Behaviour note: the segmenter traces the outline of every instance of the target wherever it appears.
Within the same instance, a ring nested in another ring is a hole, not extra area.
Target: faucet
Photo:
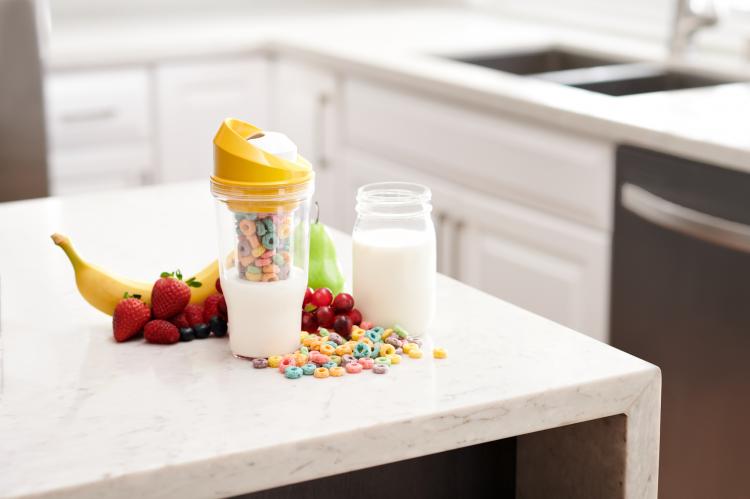
[[[673,24],[670,41],[670,51],[672,56],[681,55],[688,48],[693,37],[698,30],[704,27],[712,26],[718,23],[718,17],[713,0],[677,0]]]

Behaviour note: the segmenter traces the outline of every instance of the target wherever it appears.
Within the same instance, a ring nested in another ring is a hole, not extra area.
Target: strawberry
[[[169,322],[176,326],[178,328],[185,328],[190,327],[189,323],[184,312],[184,311],[169,319]]]
[[[183,312],[190,327],[194,326],[197,324],[204,323],[203,314],[203,306],[200,304],[188,304]]]
[[[162,273],[160,278],[155,283],[152,289],[152,294],[151,301],[153,314],[156,319],[165,319],[173,317],[182,312],[190,300],[191,294],[190,287],[200,287],[201,283],[192,278],[185,282],[182,282],[182,275],[178,269],[175,273]]]
[[[227,320],[226,313],[226,303],[223,295],[219,294],[209,296],[204,302],[203,307],[203,322],[208,323],[212,317],[217,316],[221,317],[225,321]]]
[[[135,295],[131,298],[126,292],[123,298],[117,305],[113,314],[113,331],[114,337],[117,342],[123,342],[131,338],[141,332],[144,326],[150,320],[151,312],[146,304],[140,300],[140,295]]]
[[[144,337],[147,342],[159,344],[168,344],[177,343],[180,339],[180,334],[177,327],[173,324],[164,320],[151,320],[144,326]]]

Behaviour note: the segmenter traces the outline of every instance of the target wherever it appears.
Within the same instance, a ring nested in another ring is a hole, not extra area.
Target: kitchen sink
[[[696,88],[719,85],[733,82],[725,79],[670,71],[660,71],[656,73],[622,79],[603,80],[573,84],[569,86],[614,96],[621,96]]]
[[[621,96],[705,87],[735,82],[728,79],[670,70],[659,64],[642,62],[630,62],[607,57],[595,56],[559,48],[550,48],[542,50],[526,51],[478,56],[452,57],[453,60],[513,74],[531,77],[573,87],[613,96]]]
[[[622,62],[579,53],[557,48],[542,50],[461,58],[452,58],[454,60],[519,75],[533,75],[541,73],[572,70],[617,64]]]

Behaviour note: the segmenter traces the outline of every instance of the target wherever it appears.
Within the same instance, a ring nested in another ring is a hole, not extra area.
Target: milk
[[[271,282],[253,282],[244,280],[231,271],[221,281],[222,289],[227,303],[228,315],[230,347],[233,354],[242,357],[267,357],[273,355],[282,355],[293,352],[298,346],[301,327],[301,316],[302,304],[307,284],[307,274],[298,268],[293,268],[287,279]]]
[[[418,231],[397,228],[355,231],[353,238],[353,292],[357,305],[367,321],[386,327],[398,324],[405,328],[412,336],[424,335],[434,314],[435,307],[436,249],[434,230]]]

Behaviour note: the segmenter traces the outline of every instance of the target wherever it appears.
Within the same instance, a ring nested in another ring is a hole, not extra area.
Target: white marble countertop
[[[750,170],[750,84],[741,83],[679,91],[617,98],[445,60],[435,54],[466,54],[552,45],[568,46],[628,60],[665,61],[665,48],[653,44],[501,18],[458,7],[365,7],[337,8],[320,6],[280,16],[272,11],[221,13],[209,15],[174,15],[167,18],[123,18],[82,22],[62,21],[55,23],[47,60],[50,69],[58,69],[150,63],[158,60],[216,56],[271,50],[309,59],[344,74],[361,75],[487,110],[494,110],[570,129],[616,142],[642,146],[737,169]],[[750,65],[738,60],[718,60],[700,57],[669,64],[750,80]]]
[[[69,235],[83,257],[134,278],[153,278],[166,268],[199,269],[215,255],[214,210],[207,183],[201,182],[4,204],[0,205],[0,298],[0,470],[0,497],[153,498],[223,497],[621,413],[628,414],[628,440],[638,444],[628,458],[630,497],[656,497],[655,477],[658,454],[659,369],[643,361],[445,277],[438,278],[438,317],[429,337],[450,352],[447,360],[408,360],[386,376],[364,375],[341,378],[286,380],[273,370],[254,370],[251,364],[231,357],[226,340],[214,338],[169,346],[150,345],[139,341],[117,344],[112,340],[110,318],[93,309],[78,295],[69,262],[48,238],[56,230]],[[349,237],[335,234],[341,258],[347,271],[350,267]]]

